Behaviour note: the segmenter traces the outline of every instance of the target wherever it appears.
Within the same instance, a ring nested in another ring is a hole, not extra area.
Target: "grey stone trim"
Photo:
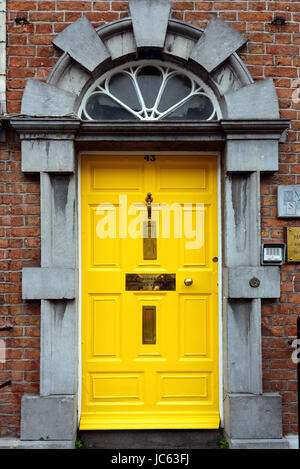
[[[41,173],[41,261],[42,267],[55,268],[69,268],[74,269],[76,264],[75,233],[75,178],[73,175]],[[62,297],[53,297],[53,299],[58,299]]]
[[[231,119],[279,119],[279,109],[277,93],[272,79],[269,78],[244,87],[236,91],[229,92],[224,95],[227,108],[227,110],[224,117]]]
[[[281,439],[231,439],[229,442],[230,449],[270,449],[290,449],[288,441],[283,438]]]
[[[89,21],[84,15],[82,17],[59,33],[57,37],[52,41],[55,46],[66,52],[77,62],[89,72],[93,73],[97,67],[107,60],[110,56],[105,46],[97,34],[95,30]]]
[[[67,91],[59,89],[51,85],[31,79],[28,79],[23,96],[21,110],[21,114],[32,116],[64,116],[74,112],[76,95]]]
[[[78,63],[73,61],[68,53],[64,53],[58,61],[55,67],[48,78],[47,82],[52,85],[64,90],[70,92],[79,96],[88,83],[91,79],[91,75],[82,68]]]
[[[280,395],[276,393],[270,393],[258,396],[247,394],[227,394],[224,401],[225,423],[225,431],[229,438],[234,439],[282,439],[281,399]]]
[[[23,441],[16,438],[2,437],[0,440],[0,450],[4,449],[39,449],[37,450],[44,449],[74,449],[75,445],[75,437],[73,441],[69,440],[69,441]]]
[[[75,299],[75,270],[71,268],[56,268],[22,268],[22,295],[23,299]]]
[[[246,172],[258,171],[263,172],[274,171],[278,171],[278,143],[279,139],[269,140],[248,140],[241,138],[241,140],[230,140],[229,136],[226,146],[225,167],[227,173]]]
[[[248,300],[242,299],[228,302],[225,326],[226,337],[227,337],[224,349],[227,362],[227,366],[224,373],[224,385],[226,392],[230,393],[234,392],[241,393],[252,393],[257,395],[262,393],[262,367],[261,344],[261,307],[260,300]]]
[[[40,370],[40,396],[46,396],[59,394],[66,395],[76,395],[76,380],[77,376],[76,357],[76,343],[77,337],[76,335],[77,325],[76,305],[74,300],[68,300],[52,301],[42,300],[41,305],[41,347]]]
[[[76,404],[74,396],[60,396],[42,397],[31,394],[26,394],[22,396],[21,413],[21,440],[30,441],[44,440],[45,441],[69,441],[73,442],[76,430],[76,411],[74,411]]]
[[[221,19],[215,16],[208,22],[203,34],[193,49],[190,58],[200,64],[207,72],[211,73],[225,61],[228,57],[246,44],[247,40],[241,33],[227,24]]]
[[[23,140],[21,145],[22,147],[22,172],[29,172],[74,172],[75,166],[75,161],[73,147],[73,142],[69,140]]]
[[[224,185],[224,208],[223,212],[225,219],[225,223],[224,240],[225,244],[224,249],[224,262],[227,267],[252,266],[260,266],[260,187],[260,180],[259,173],[238,173],[225,177]],[[253,195],[250,198],[249,194]]]
[[[11,118],[10,122],[12,126],[20,135],[21,140],[31,140],[35,139],[42,140],[48,140],[52,139],[61,141],[61,140],[65,139],[69,140],[74,138],[74,136],[78,131],[81,125],[81,121],[77,117],[30,117],[26,116],[26,117],[21,116],[16,118]]]
[[[133,29],[137,47],[163,47],[164,45],[171,5],[171,0],[129,0],[129,7],[132,19]]]
[[[280,298],[280,270],[278,266],[268,266],[260,267],[243,266],[239,267],[230,267],[228,270],[228,298]],[[250,285],[251,279],[258,279],[261,284],[257,287],[253,287]]]

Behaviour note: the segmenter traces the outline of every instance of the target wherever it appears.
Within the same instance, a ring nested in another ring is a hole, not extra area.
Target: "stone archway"
[[[41,337],[41,376],[40,395],[24,395],[22,402],[21,439],[27,441],[49,440],[63,447],[72,447],[77,427],[78,352],[77,347],[78,301],[76,246],[76,152],[81,149],[92,149],[101,142],[102,148],[114,148],[118,145],[170,145],[176,136],[176,148],[213,148],[223,151],[222,162],[224,282],[224,417],[225,430],[233,447],[268,445],[268,440],[282,448],[281,401],[279,394],[262,393],[260,299],[280,296],[279,268],[260,266],[260,201],[259,196],[260,172],[278,170],[278,143],[289,121],[279,119],[278,103],[275,88],[271,79],[255,83],[236,53],[247,41],[241,34],[216,17],[211,20],[204,31],[176,20],[169,20],[170,0],[129,0],[131,18],[124,19],[95,30],[84,16],[60,33],[53,42],[63,53],[45,84],[29,79],[23,97],[21,115],[11,120],[22,141],[22,171],[41,173],[41,203],[42,255],[41,268],[23,269],[23,299],[41,299],[42,332]],[[113,123],[81,121],[76,114],[84,92],[100,74],[125,62],[153,57],[183,65],[204,80],[217,96],[224,118],[213,122],[121,122]],[[252,288],[249,282],[254,277],[260,280],[258,288]],[[142,21],[147,13],[147,22]]]

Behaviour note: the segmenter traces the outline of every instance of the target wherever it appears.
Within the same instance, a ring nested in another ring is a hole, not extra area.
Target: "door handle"
[[[193,279],[191,278],[187,278],[184,280],[184,284],[187,286],[191,286],[193,283]]]

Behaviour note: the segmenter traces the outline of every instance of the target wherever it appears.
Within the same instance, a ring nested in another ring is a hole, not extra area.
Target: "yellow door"
[[[218,377],[218,266],[217,156],[213,155],[141,155],[130,156],[82,155],[81,191],[82,271],[82,390],[81,429],[206,429],[219,427]],[[145,228],[155,226],[157,238],[145,238]],[[149,192],[148,203],[144,202]]]

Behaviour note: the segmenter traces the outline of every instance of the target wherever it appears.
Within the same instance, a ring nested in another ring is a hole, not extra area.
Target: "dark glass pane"
[[[98,120],[136,120],[136,117],[123,108],[118,104],[108,97],[104,95],[92,95],[88,100],[86,106],[86,110],[91,119]]]
[[[134,86],[132,81],[129,76],[121,73],[118,73],[112,77],[109,83],[109,87],[111,94],[135,111],[141,111],[141,106],[138,100]]]
[[[185,103],[176,109],[176,110],[164,117],[164,120],[205,120],[209,119],[213,112],[214,108],[213,104],[209,98],[203,95],[195,95]],[[214,119],[217,118],[215,114]]]
[[[163,112],[167,110],[174,105],[189,95],[191,91],[191,82],[189,78],[181,75],[176,75],[168,80],[164,91],[158,107],[158,112]]]
[[[151,108],[154,106],[162,81],[162,76],[161,72],[156,67],[147,66],[142,68],[139,72],[137,79],[144,102],[147,108]]]

